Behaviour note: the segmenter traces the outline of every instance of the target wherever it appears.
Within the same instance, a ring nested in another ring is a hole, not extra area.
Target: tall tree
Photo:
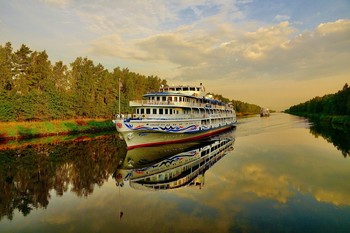
[[[71,65],[72,69],[73,87],[73,98],[76,105],[76,115],[83,117],[94,117],[94,99],[96,87],[94,80],[94,65],[92,61],[86,58],[78,57]]]
[[[54,84],[54,88],[50,95],[50,106],[49,104],[51,119],[65,119],[74,117],[74,110],[72,96],[72,76],[68,69],[67,65],[64,65],[62,61],[58,61],[60,62],[56,62],[52,69],[52,72],[50,78],[50,82]]]
[[[0,46],[0,90],[5,90],[9,91],[12,90],[13,85],[12,74],[12,56],[13,58],[12,51],[12,46],[10,42],[7,42],[4,47]]]
[[[12,106],[12,101],[14,98],[15,93],[12,91],[13,87],[12,70],[13,66],[12,57],[13,57],[12,52],[12,48],[11,43],[7,42],[4,47],[0,45],[0,121],[8,121],[15,120],[14,111],[13,104]]]
[[[14,74],[13,78],[14,82],[14,89],[15,87],[17,93],[24,95],[28,93],[29,93],[30,89],[29,86],[30,82],[28,76],[28,70],[30,66],[31,60],[31,55],[32,51],[26,45],[22,44],[21,48],[15,52],[13,59],[14,65]]]

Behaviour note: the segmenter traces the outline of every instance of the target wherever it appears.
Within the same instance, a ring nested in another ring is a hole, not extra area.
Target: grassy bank
[[[57,120],[53,121],[37,122],[0,122],[0,141],[14,140],[41,137],[59,135],[76,134],[80,133],[95,132],[107,131],[115,129],[113,122],[111,120],[101,119],[74,119],[72,120],[67,120],[61,121]]]

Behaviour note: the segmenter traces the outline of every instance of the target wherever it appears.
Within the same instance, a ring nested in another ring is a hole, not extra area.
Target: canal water
[[[239,119],[236,130],[205,141],[162,147],[155,147],[126,151],[125,146],[117,134],[86,136],[67,139],[59,138],[40,143],[27,142],[19,146],[9,146],[8,150],[0,149],[0,233],[13,232],[350,232],[350,138],[349,133],[311,124],[305,119],[281,113],[277,113],[265,118],[253,117]]]

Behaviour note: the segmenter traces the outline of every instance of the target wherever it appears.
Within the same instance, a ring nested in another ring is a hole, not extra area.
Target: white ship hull
[[[144,126],[139,126],[144,124],[138,123],[136,127],[132,129],[129,129],[130,125],[130,122],[126,122],[122,119],[116,121],[116,123],[118,130],[122,135],[127,145],[128,149],[134,149],[132,148],[151,146],[162,145],[167,144],[187,142],[193,140],[200,140],[200,139],[212,136],[233,128],[234,124],[233,122],[214,127],[212,126],[210,127],[202,126],[199,124],[193,124],[186,127],[180,127],[178,122],[169,123],[168,125],[173,125],[167,127],[154,129],[148,128]]]

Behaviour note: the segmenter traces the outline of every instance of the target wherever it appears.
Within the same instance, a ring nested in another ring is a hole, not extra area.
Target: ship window
[[[200,91],[200,88],[197,88],[197,91]]]
[[[184,91],[188,91],[190,89],[188,87],[184,87],[183,90]]]
[[[157,114],[157,109],[152,109],[153,113],[152,111],[153,114]]]
[[[158,101],[160,101],[160,97],[158,95],[157,100]]]
[[[196,88],[192,87],[191,86],[190,91],[195,91],[195,89]]]
[[[172,102],[170,101],[172,101],[172,97],[168,97],[168,101]]]
[[[170,91],[174,91],[176,89],[172,88],[169,88]]]
[[[179,97],[179,102],[182,102],[182,97]]]
[[[142,107],[140,110],[140,114],[144,114],[144,109]]]
[[[174,102],[177,102],[177,97],[174,97]]]
[[[162,101],[166,101],[166,97],[164,95],[162,98]]]
[[[139,109],[136,109],[136,114],[139,114]]]
[[[170,115],[174,114],[173,113],[173,109],[170,109]]]
[[[176,88],[176,91],[181,91],[181,87],[177,87],[179,88]]]
[[[163,109],[159,109],[159,114],[163,114]]]
[[[149,108],[146,109],[146,114],[150,114],[150,112],[151,112]]]
[[[165,114],[168,114],[168,109],[165,109]]]

